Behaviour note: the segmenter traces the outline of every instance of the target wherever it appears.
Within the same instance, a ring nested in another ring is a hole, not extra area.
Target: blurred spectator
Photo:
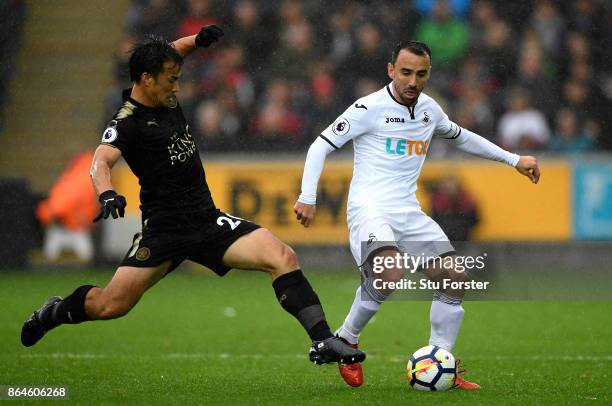
[[[577,82],[588,86],[593,85],[594,79],[595,79],[592,67],[586,60],[576,60],[571,63],[569,70],[569,77]]]
[[[490,0],[494,8],[498,18],[502,20],[508,24],[512,31],[519,32],[528,26],[529,20],[533,12],[535,0],[508,1],[506,0]]]
[[[449,177],[441,180],[431,195],[431,218],[438,223],[451,241],[467,241],[471,239],[472,231],[479,221],[478,210],[476,203],[471,197],[462,187],[457,178],[453,177]]]
[[[499,18],[493,5],[490,0],[476,0],[472,9],[470,25],[470,37],[471,47],[474,49],[482,49],[485,45],[485,36],[483,35],[490,23],[499,20]]]
[[[469,89],[474,88],[481,91],[485,94],[489,94],[495,90],[496,90],[497,85],[495,81],[491,76],[489,72],[483,65],[481,59],[474,55],[467,55],[460,66],[454,80],[451,84],[450,89],[454,96],[459,97],[463,96]]]
[[[550,150],[556,152],[561,152],[574,153],[591,151],[595,145],[594,140],[581,131],[578,125],[576,116],[572,110],[565,108],[558,111],[556,118],[556,124],[554,134],[550,143]]]
[[[329,32],[331,36],[329,56],[335,67],[341,67],[351,52],[354,45],[351,30],[351,17],[348,11],[344,9],[331,14]]]
[[[537,34],[547,56],[554,58],[558,57],[561,48],[564,25],[563,19],[556,8],[552,0],[536,0],[535,7],[531,19],[531,26]]]
[[[129,74],[129,59],[133,48],[139,41],[139,37],[126,31],[121,38],[117,49],[114,55],[115,64],[114,67],[114,78],[122,90],[123,89],[131,86],[131,82]]]
[[[586,37],[592,39],[598,49],[600,44],[603,45],[601,41],[605,32],[605,27],[610,23],[605,20],[606,16],[600,2],[592,0],[574,0],[568,14],[569,20],[568,24],[570,29],[581,33]]]
[[[189,78],[197,82],[196,90],[201,93],[208,95],[216,89],[218,77],[223,74],[218,65],[214,62],[219,52],[224,48],[216,47],[211,47],[205,52],[201,52],[195,53],[184,61],[183,70]],[[169,37],[171,39],[193,35],[198,33],[203,26],[214,24],[221,25],[220,20],[214,15],[213,4],[212,0],[185,0],[186,9],[177,25],[176,32]]]
[[[605,123],[609,119],[610,107],[601,94],[597,93],[596,89],[574,79],[570,79],[563,87],[562,98],[563,105],[571,109],[577,115],[579,126],[583,126],[589,117],[600,123]]]
[[[132,0],[131,6],[126,17],[125,26],[127,31],[137,36],[141,37],[147,34],[154,34],[163,36],[167,38],[174,36],[177,24],[182,13],[179,2],[168,0]]]
[[[566,34],[564,46],[563,55],[560,62],[561,68],[560,73],[561,77],[569,75],[568,69],[571,64],[576,61],[581,61],[591,63],[592,55],[590,43],[584,35],[575,31],[571,31]]]
[[[114,55],[114,60],[113,83],[109,89],[105,99],[105,113],[102,117],[111,117],[122,102],[122,90],[132,86],[129,74],[129,59],[132,48],[139,42],[139,38],[135,35],[129,32],[124,32],[120,40]],[[102,127],[106,125],[106,121],[101,123]]]
[[[524,47],[520,60],[516,85],[525,89],[530,89],[530,99],[534,105],[546,115],[550,117],[558,107],[559,103],[557,95],[559,91],[556,81],[552,79],[544,73],[543,58],[544,58],[542,50],[538,47],[529,48]]]
[[[219,25],[221,24],[213,15],[212,4],[212,0],[187,0],[187,14],[179,24],[178,29],[174,36],[178,38],[196,34],[200,31],[201,27],[212,24]]]
[[[21,35],[23,24],[26,14],[26,2],[22,0],[6,0],[0,2],[0,102],[0,135],[4,129],[4,108],[7,100],[8,92],[8,85],[13,73],[13,66],[17,51],[21,43]]]
[[[305,137],[311,139],[319,134],[331,123],[335,120],[340,110],[346,106],[340,105],[336,93],[337,84],[331,72],[331,68],[327,64],[322,62],[316,65],[314,69],[309,89],[313,96],[312,104],[305,112]]]
[[[229,90],[224,90],[220,102],[214,99],[203,101],[198,107],[195,114],[196,138],[198,146],[202,152],[211,151],[215,151],[234,150],[240,147],[242,135],[246,132],[246,127],[244,119],[238,107],[235,95]]]
[[[455,68],[454,64],[466,53],[469,42],[469,32],[467,24],[463,21],[454,16],[449,4],[446,0],[440,0],[435,3],[431,17],[422,22],[417,31],[416,35],[419,40],[428,44],[432,52],[432,58],[437,69],[449,70]]]
[[[379,81],[369,78],[364,77],[357,80],[354,90],[354,96],[350,99],[355,99],[359,98],[364,97],[378,90],[382,87]]]
[[[538,149],[546,145],[550,137],[550,131],[544,115],[538,110],[530,106],[529,99],[527,92],[523,89],[515,88],[509,94],[507,101],[508,110],[500,119],[498,131],[499,142],[504,148],[512,150],[523,149]]]
[[[289,82],[283,79],[278,78],[272,80],[267,87],[264,99],[257,105],[261,106],[255,119],[254,128],[258,139],[250,139],[249,144],[252,149],[273,150],[288,149],[300,143],[301,137],[302,122],[301,118],[292,108],[290,102],[291,94],[291,90]]]
[[[272,58],[271,70],[274,77],[282,77],[292,81],[299,81],[306,82],[308,78],[308,66],[315,60],[317,56],[314,45],[313,29],[310,22],[304,13],[303,7],[301,3],[295,0],[285,0],[282,5],[281,10],[281,14],[283,17],[283,25],[280,30],[280,46],[277,51],[273,51]]]
[[[63,250],[72,250],[80,261],[87,262],[93,258],[93,244],[90,230],[93,226],[93,218],[97,215],[99,208],[95,192],[92,186],[89,175],[89,171],[93,157],[92,150],[79,154],[73,159],[49,192],[48,198],[40,203],[37,208],[36,215],[41,224],[46,227],[43,252],[46,259],[53,262],[58,260]]]
[[[489,138],[493,137],[493,126],[494,118],[490,100],[488,99],[488,95],[496,89],[496,83],[491,77],[487,69],[485,69],[480,61],[474,54],[466,57],[461,65],[460,71],[456,76],[450,87],[451,94],[457,101],[454,116],[456,121],[462,126]]]
[[[485,28],[484,36],[485,40],[484,49],[481,49],[483,64],[488,67],[492,77],[496,80],[498,86],[506,86],[515,74],[516,68],[517,51],[516,49],[517,43],[511,40],[513,36],[509,27],[503,20],[496,20],[488,24]]]
[[[607,138],[602,137],[601,124],[595,120],[588,117],[583,127],[583,131],[586,137],[593,141],[594,145],[599,146],[603,148],[612,148],[611,138],[610,136],[606,137]]]
[[[390,59],[390,50],[382,46],[382,36],[380,28],[374,23],[368,21],[356,27],[356,48],[346,61],[345,66],[340,68],[341,74],[340,78],[343,86],[352,87],[357,83],[357,88],[373,83],[376,91],[384,86],[389,80],[387,74],[386,66]],[[352,99],[362,96],[358,90],[352,94]]]
[[[218,55],[216,62],[218,75],[215,82],[221,86],[234,92],[241,107],[245,109],[250,107],[254,101],[255,93],[254,84],[251,79],[249,73],[243,69],[245,49],[240,45],[236,44],[225,48]]]
[[[231,43],[240,45],[245,49],[244,64],[245,70],[257,78],[263,77],[270,53],[273,48],[275,31],[272,29],[262,29],[262,27],[270,27],[271,21],[265,21],[257,4],[252,0],[240,0],[235,3],[230,25],[232,34],[227,36]]]
[[[612,3],[608,1],[603,4],[602,17],[608,23],[603,26],[602,39],[598,41],[601,51],[600,59],[597,65],[597,69],[608,74],[612,74],[612,49],[609,45],[612,41],[612,24],[609,23],[612,19]],[[612,91],[610,97],[612,100]]]
[[[494,137],[493,124],[494,126],[494,118],[485,94],[476,87],[467,88],[461,101],[455,113],[455,119],[458,124],[463,127],[471,130],[486,138],[491,139]]]
[[[416,11],[414,2],[406,1],[398,3],[396,0],[381,0],[375,1],[363,2],[362,16],[354,21],[373,21],[379,28],[383,29],[382,47],[390,50],[400,39],[415,38],[414,34],[422,16]]]

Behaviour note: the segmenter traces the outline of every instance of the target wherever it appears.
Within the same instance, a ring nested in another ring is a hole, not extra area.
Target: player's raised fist
[[[195,41],[196,47],[204,47],[204,48],[208,47],[213,43],[218,41],[224,34],[222,29],[215,25],[208,25],[201,28],[200,32],[196,36]]]
[[[297,201],[294,206],[294,212],[298,221],[305,227],[308,227],[312,222],[314,218],[316,211],[316,205],[307,204]]]
[[[536,158],[532,156],[521,156],[516,166],[517,171],[522,174],[528,177],[534,184],[538,183],[540,176],[540,171],[538,163]]]

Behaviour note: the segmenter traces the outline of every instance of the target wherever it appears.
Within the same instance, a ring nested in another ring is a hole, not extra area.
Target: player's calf
[[[273,287],[279,303],[284,309],[298,320],[313,341],[321,341],[334,336],[333,335],[326,320],[325,315],[320,300],[301,270],[297,270],[283,274],[273,281]]]
[[[135,297],[129,297],[125,291],[122,295],[108,293],[106,288],[92,290],[88,296],[85,305],[88,314],[92,320],[107,320],[119,318],[127,314],[135,305],[141,296]]]

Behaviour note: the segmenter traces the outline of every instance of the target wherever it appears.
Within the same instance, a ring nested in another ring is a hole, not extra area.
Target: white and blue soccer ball
[[[448,351],[436,346],[430,345],[419,349],[413,354],[408,362],[407,369],[407,378],[411,386],[417,390],[426,391],[442,391],[450,389],[454,386],[457,375],[456,365],[454,356]]]

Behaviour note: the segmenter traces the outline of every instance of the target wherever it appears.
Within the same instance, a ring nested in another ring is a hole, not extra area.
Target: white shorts
[[[371,209],[365,210],[349,219],[350,248],[357,265],[361,266],[373,253],[387,247],[395,247],[400,251],[415,256],[435,257],[455,251],[453,247],[445,233],[435,221],[422,211],[418,205],[411,205],[408,209],[402,212],[388,213]]]

